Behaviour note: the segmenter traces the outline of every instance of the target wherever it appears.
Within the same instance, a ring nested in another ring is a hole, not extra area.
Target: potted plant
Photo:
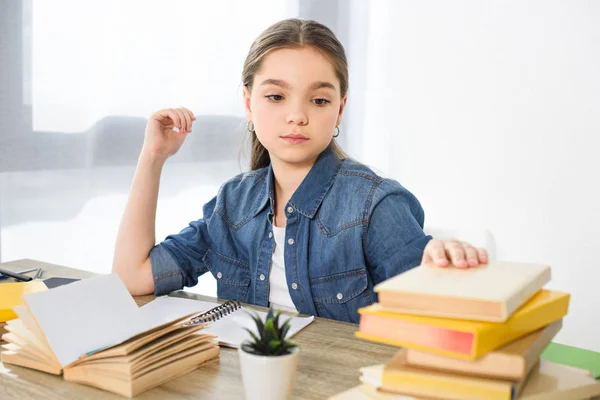
[[[280,324],[280,311],[275,312],[270,309],[264,322],[256,312],[251,315],[256,325],[256,330],[246,329],[250,333],[251,340],[245,341],[238,350],[246,399],[274,400],[285,399],[290,396],[293,389],[296,368],[297,368],[300,347],[286,339],[290,326],[290,319]]]

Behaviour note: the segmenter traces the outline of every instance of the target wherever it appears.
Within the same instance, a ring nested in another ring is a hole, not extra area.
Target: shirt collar
[[[321,153],[313,166],[298,188],[291,197],[289,204],[296,210],[307,217],[313,219],[327,192],[332,185],[341,167],[342,162],[332,149],[329,147]],[[272,211],[275,204],[274,189],[274,177],[272,166],[268,166],[265,187],[258,199],[255,215],[259,213],[270,203]]]

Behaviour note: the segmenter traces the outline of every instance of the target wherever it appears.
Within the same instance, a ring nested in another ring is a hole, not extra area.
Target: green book
[[[600,353],[575,347],[565,345],[552,342],[545,349],[541,355],[541,358],[550,361],[557,363],[591,371],[593,378],[596,379],[600,378]]]

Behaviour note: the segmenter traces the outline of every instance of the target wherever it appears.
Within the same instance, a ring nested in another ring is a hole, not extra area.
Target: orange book
[[[360,309],[360,320],[359,331],[354,334],[360,338],[401,347],[412,348],[458,358],[473,360],[512,341],[561,319],[567,314],[570,294],[554,291],[542,290],[516,312],[504,323],[497,323],[477,321],[455,320],[446,318],[412,315],[392,312],[376,304]]]
[[[378,302],[384,307],[401,313],[495,322],[504,322],[521,306],[539,291],[551,278],[550,266],[536,264],[494,261],[473,268],[459,269],[452,266],[441,268],[433,264],[425,264],[395,276],[375,286],[374,290],[378,293]]]

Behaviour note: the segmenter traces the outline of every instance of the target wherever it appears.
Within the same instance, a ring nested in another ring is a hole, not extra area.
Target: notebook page
[[[244,328],[248,328],[256,333],[256,329],[254,321],[244,308],[240,308],[219,320],[211,323],[208,327],[198,333],[209,333],[217,336],[221,345],[229,347],[238,348],[242,342],[250,338]],[[190,313],[197,312],[205,312],[219,305],[220,303],[164,296],[158,298],[142,307],[147,312],[153,313],[153,318],[159,321],[167,322],[179,316],[184,316]],[[302,329],[308,325],[314,320],[314,316],[306,317],[293,317],[284,314],[279,318],[282,322],[291,317],[289,333],[287,337],[291,338]],[[266,312],[257,311],[261,318],[264,320],[267,314]]]
[[[46,337],[59,362],[63,367],[75,361],[82,355],[88,352],[118,344],[146,329],[147,324],[142,318],[137,305],[118,275],[114,273],[75,282],[46,291],[27,295],[23,297]]]

